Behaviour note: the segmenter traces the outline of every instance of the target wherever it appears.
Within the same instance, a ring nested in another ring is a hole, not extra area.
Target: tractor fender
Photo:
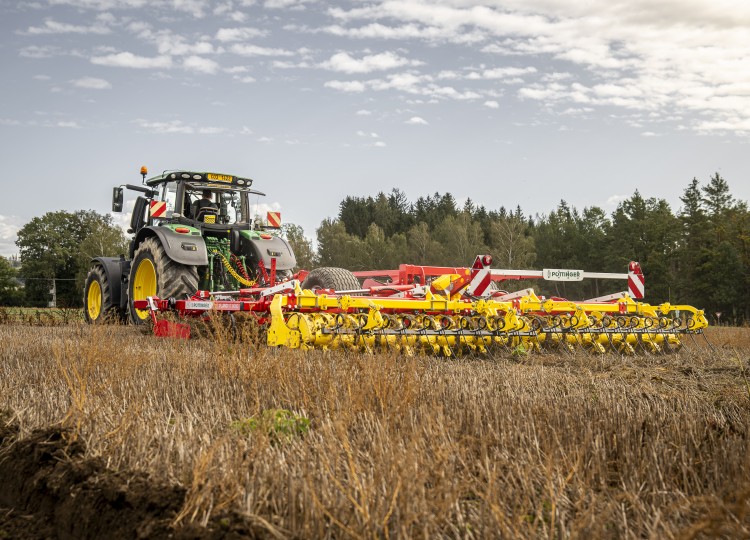
[[[170,227],[154,226],[149,226],[141,229],[137,234],[132,244],[131,251],[131,258],[133,258],[138,245],[145,239],[149,237],[157,237],[161,243],[167,255],[174,261],[181,264],[186,265],[204,266],[208,264],[208,260],[207,249],[203,238],[198,230],[194,229],[196,233],[190,233],[186,234],[175,232]]]
[[[242,251],[256,263],[262,260],[265,268],[269,269],[271,266],[271,259],[275,257],[277,270],[292,270],[296,265],[296,258],[292,249],[288,242],[284,239],[280,237],[267,234],[262,234],[255,231],[244,230],[240,231]]]
[[[118,257],[97,257],[92,259],[92,266],[98,265],[102,267],[109,284],[112,298],[112,305],[121,307],[127,304],[127,293],[122,295],[123,285],[129,273],[131,261],[124,258],[124,256]]]

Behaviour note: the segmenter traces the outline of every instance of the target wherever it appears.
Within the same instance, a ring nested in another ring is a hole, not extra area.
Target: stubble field
[[[215,338],[184,341],[154,338],[128,326],[86,326],[74,323],[45,326],[10,321],[0,326],[0,538],[235,538],[245,536],[285,538],[492,538],[685,538],[750,536],[750,385],[750,328],[710,328],[707,335],[714,348],[690,337],[679,354],[624,357],[618,355],[554,354],[449,360],[435,358],[270,349],[249,338],[239,344],[220,332]]]

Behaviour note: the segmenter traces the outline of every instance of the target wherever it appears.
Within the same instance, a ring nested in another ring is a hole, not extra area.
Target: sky
[[[176,169],[220,172],[253,178],[255,188],[266,193],[262,207],[281,211],[283,221],[300,224],[311,239],[323,218],[336,217],[341,199],[401,189],[411,201],[439,191],[492,209],[520,207],[529,215],[551,212],[562,199],[579,209],[596,205],[609,212],[634,193],[666,199],[676,212],[682,192],[694,176],[704,183],[716,171],[727,180],[736,199],[750,200],[750,2],[727,0],[494,0],[383,0],[335,2],[312,0],[1,0],[0,5],[0,149],[5,197],[0,198],[0,256],[16,254],[16,231],[34,217],[57,210],[110,212],[112,187],[140,181],[139,168],[145,164],[153,174]],[[121,224],[128,216],[114,215]]]

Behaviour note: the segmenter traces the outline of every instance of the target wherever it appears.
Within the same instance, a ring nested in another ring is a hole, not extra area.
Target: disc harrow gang
[[[466,355],[521,354],[554,350],[572,352],[581,349],[593,354],[613,352],[625,355],[641,353],[670,353],[681,349],[684,335],[700,334],[709,325],[703,311],[687,305],[660,304],[655,306],[634,300],[628,292],[582,302],[539,297],[530,288],[513,294],[495,290],[488,283],[504,276],[504,271],[490,270],[491,257],[479,256],[472,268],[453,268],[451,272],[435,275],[446,268],[417,267],[423,278],[409,282],[413,273],[386,284],[368,279],[362,289],[339,291],[332,289],[303,289],[298,280],[291,280],[269,288],[244,289],[230,293],[214,294],[202,290],[186,300],[150,297],[135,307],[150,310],[156,335],[186,337],[188,325],[158,320],[157,312],[171,310],[184,317],[196,316],[205,317],[217,312],[252,313],[266,328],[268,345],[300,349],[340,349],[367,352],[394,350],[406,355],[425,354],[453,357]],[[642,290],[643,278],[637,263],[631,263],[631,271],[635,268]]]

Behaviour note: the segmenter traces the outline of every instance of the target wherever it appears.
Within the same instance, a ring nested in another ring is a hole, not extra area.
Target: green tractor
[[[149,318],[148,310],[135,309],[132,302],[150,297],[185,299],[200,289],[219,294],[223,291],[236,291],[241,288],[263,287],[292,278],[296,260],[292,248],[280,233],[280,217],[270,212],[266,223],[258,217],[251,218],[251,199],[265,195],[251,188],[253,180],[232,175],[189,171],[171,171],[146,179],[147,169],[141,168],[142,184],[114,187],[112,209],[120,213],[123,208],[123,188],[142,193],[136,198],[128,232],[134,235],[130,244],[128,256],[94,258],[84,288],[84,314],[87,322],[96,322],[114,316],[140,324]]]

